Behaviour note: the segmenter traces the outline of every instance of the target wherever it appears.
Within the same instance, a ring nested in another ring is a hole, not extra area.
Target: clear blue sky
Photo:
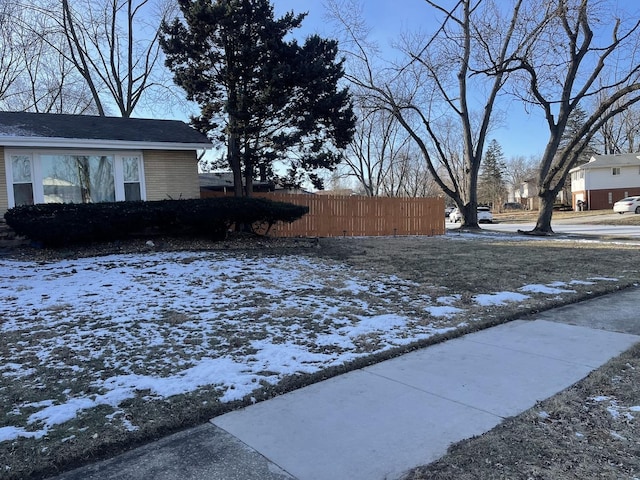
[[[424,0],[362,0],[364,17],[371,30],[371,35],[382,48],[390,44],[401,32],[422,29],[430,32],[430,25],[433,21],[433,11]],[[501,145],[507,158],[520,155],[529,156],[542,154],[548,137],[546,122],[538,108],[527,114],[522,105],[515,101],[510,102],[503,126],[491,132],[488,140],[496,138]],[[326,37],[332,37],[333,27],[327,19],[323,0],[272,0],[277,17],[292,9],[295,13],[309,12],[299,32],[303,37],[314,32]],[[640,12],[640,0],[617,0],[618,6],[629,12]]]

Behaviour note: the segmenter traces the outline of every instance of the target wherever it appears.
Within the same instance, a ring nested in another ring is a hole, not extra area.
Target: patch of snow
[[[563,293],[576,293],[576,290],[570,290],[558,288],[553,286],[538,284],[533,284],[529,285],[526,285],[518,289],[521,291],[529,293],[538,293],[551,295],[555,295]]]
[[[473,297],[476,303],[481,306],[500,306],[504,305],[509,302],[521,302],[529,298],[529,296],[514,292],[504,291],[506,292],[501,292],[489,294],[479,294]]]
[[[452,295],[444,296],[437,297],[436,301],[439,303],[446,305],[451,305],[457,302],[461,299],[461,295],[457,294]]]
[[[40,439],[46,434],[46,430],[30,431],[25,430],[24,428],[12,426],[7,426],[3,427],[0,427],[0,442],[13,440],[19,437]]]
[[[627,441],[627,438],[614,431],[610,431],[610,433],[611,437],[617,440]]]
[[[424,308],[431,316],[438,317],[450,317],[455,315],[463,311],[462,309],[450,306],[432,306]]]
[[[99,403],[86,397],[71,398],[67,403],[48,406],[37,412],[29,416],[28,423],[31,424],[38,422],[42,422],[46,430],[55,425],[61,424],[75,418],[79,411],[96,407]]]
[[[606,408],[606,409],[612,417],[612,418],[617,419],[620,417],[620,413],[618,409],[613,407],[614,406],[610,406]]]
[[[15,136],[25,137],[40,136],[36,132],[26,129],[16,125],[0,125],[0,136],[16,137]]]

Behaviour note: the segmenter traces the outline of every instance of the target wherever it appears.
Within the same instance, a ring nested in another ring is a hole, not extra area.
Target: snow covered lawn
[[[459,299],[456,294],[434,298],[421,291],[420,286],[393,276],[380,276],[352,270],[341,264],[301,257],[237,257],[223,253],[157,253],[141,257],[124,255],[64,261],[42,265],[7,261],[0,263],[1,306],[3,346],[0,358],[0,371],[4,381],[20,382],[24,401],[13,404],[0,429],[0,441],[9,441],[22,436],[38,438],[101,405],[109,407],[105,420],[128,429],[138,429],[135,419],[130,419],[119,406],[126,400],[142,395],[147,399],[160,399],[210,386],[220,402],[240,399],[264,383],[274,384],[287,375],[314,372],[380,350],[413,342],[456,327],[460,322],[456,318],[464,309],[454,306]],[[520,292],[500,292],[475,296],[475,301],[483,306],[525,301],[533,292],[552,295],[575,292],[566,284],[521,286]]]
[[[270,255],[266,252],[247,253],[211,251],[207,252],[165,252],[134,255],[127,254],[49,262],[0,261],[0,402],[7,406],[0,417],[0,448],[33,443],[24,451],[41,450],[77,443],[100,443],[100,437],[116,440],[136,435],[165,415],[180,415],[175,403],[186,401],[189,409],[251,397],[258,389],[281,382],[286,377],[315,372],[468,325],[478,319],[479,312],[502,305],[573,294],[597,284],[616,282],[616,278],[555,279],[549,284],[522,284],[512,290],[471,295],[380,273],[373,269],[355,269],[339,261],[307,255]],[[11,470],[11,464],[0,465],[0,469]]]

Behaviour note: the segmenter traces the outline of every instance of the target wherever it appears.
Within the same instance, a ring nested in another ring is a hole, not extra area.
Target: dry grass
[[[640,225],[640,215],[636,215],[632,213],[628,213],[602,219],[597,217],[609,216],[614,213],[610,208],[606,210],[578,211],[557,211],[553,213],[553,219],[562,221],[574,219],[582,223],[588,220],[588,224],[601,225]],[[502,223],[518,223],[535,222],[537,219],[538,211],[507,211],[509,212],[497,213],[494,214],[494,221]]]
[[[618,225],[640,225],[640,215],[636,215],[632,213],[627,213],[620,215],[618,215],[616,219],[607,221],[602,220],[594,219],[589,222],[590,224],[599,225],[605,225],[609,224]]]
[[[371,296],[366,298],[371,307],[411,313],[419,299],[456,295],[456,306],[464,307],[464,315],[454,321],[443,319],[440,327],[465,326],[452,335],[502,322],[534,312],[627,287],[640,282],[640,250],[634,242],[603,243],[591,241],[560,241],[535,238],[524,240],[515,236],[485,234],[480,235],[452,234],[445,238],[403,237],[393,238],[321,239],[317,249],[314,244],[287,253],[315,257],[339,266],[347,273],[349,268],[365,273],[368,278],[397,284],[406,290],[406,294],[395,294],[378,305]],[[105,424],[104,418],[112,412],[106,407],[98,407],[96,415],[85,415],[69,422],[67,432],[48,436],[40,441],[29,439],[0,443],[0,455],[12,469],[1,473],[2,478],[38,478],[76,464],[107,456],[126,448],[187,426],[196,425],[223,411],[244,405],[251,400],[222,405],[218,400],[220,394],[212,387],[160,400],[148,400],[143,392],[121,405],[122,423],[135,419],[138,430],[128,431]],[[265,398],[374,361],[378,361],[406,350],[397,350],[381,355],[380,337],[364,335],[355,340],[357,351],[371,356],[352,364],[316,375],[298,375],[283,379],[275,388],[265,384],[263,391],[255,394],[256,398]],[[533,295],[524,303],[485,307],[473,302],[475,295],[516,290],[524,285],[587,280],[594,277],[618,279],[571,285],[574,292],[560,296]],[[45,389],[39,397],[7,377],[0,377],[0,403],[11,405],[42,401],[52,397]],[[580,401],[571,403],[561,398],[556,409],[544,406],[550,416],[538,427],[550,429],[548,418],[573,417],[586,404],[595,412],[603,405],[588,403],[591,389],[577,392]],[[78,375],[60,379],[60,370],[41,371],[43,385],[82,390],[91,382]],[[157,318],[158,327],[177,328],[189,325],[192,313],[178,310],[163,310]],[[506,442],[507,447],[516,445],[520,455],[535,468],[545,468],[546,456],[528,452],[518,431],[514,429],[512,440]],[[261,334],[230,329],[225,347],[237,351],[246,349],[246,336]],[[314,323],[310,317],[308,322],[298,321],[311,331],[308,342],[313,345],[313,332],[321,333],[328,325]],[[5,337],[0,344],[5,354],[25,339]],[[638,445],[638,432],[615,427],[621,435]],[[57,359],[73,360],[73,354],[63,345],[54,352]],[[41,331],[28,342],[50,342],[51,332]],[[483,453],[482,464],[491,471],[497,461],[489,453]],[[243,255],[261,257],[264,253],[264,244],[242,252]],[[188,338],[190,347],[198,347],[200,340],[196,334]],[[279,322],[287,327],[287,312],[279,312]],[[606,372],[599,379],[610,384],[614,376]],[[69,306],[57,305],[61,318]],[[529,478],[564,478],[551,476],[532,476]],[[505,476],[468,478],[520,478]],[[19,415],[28,416],[31,410],[22,410]],[[258,316],[262,305],[253,305]],[[422,318],[416,320],[416,328],[421,327]],[[69,319],[69,321],[93,321],[89,319]],[[560,443],[558,455],[562,455],[564,447]],[[423,478],[466,478],[433,476]],[[566,408],[568,413],[555,413]],[[194,291],[202,286],[193,284]]]
[[[514,210],[500,213],[494,213],[494,220],[505,223],[529,222],[533,222],[537,219],[538,211],[532,210]],[[592,211],[586,211],[582,212],[578,211],[554,211],[553,216],[553,220],[563,220],[575,218],[595,217],[604,215],[611,214],[613,210],[594,210]]]
[[[470,242],[464,234],[450,233],[448,239],[427,239],[416,237],[341,239],[323,241],[323,248],[317,254],[345,262],[356,268],[371,269],[390,275],[397,275],[425,286],[437,286],[444,292],[454,292],[466,295],[516,289],[525,284],[543,284],[555,281],[583,280],[589,277],[615,277],[621,280],[620,288],[634,283],[640,270],[638,244],[634,242],[605,243],[586,240],[552,240],[535,238],[527,241],[516,235],[502,234],[497,235],[483,234],[481,238]],[[583,289],[582,293],[591,292],[595,294],[611,290],[612,284],[602,284]]]

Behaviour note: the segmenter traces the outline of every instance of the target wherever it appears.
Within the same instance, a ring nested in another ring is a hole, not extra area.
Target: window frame
[[[15,185],[31,185],[31,203],[24,204],[27,205],[35,203],[33,156],[29,153],[14,153],[8,156],[5,151],[5,166],[7,186],[7,194],[15,207]],[[16,181],[14,177],[14,170],[13,166],[14,162],[14,157],[27,157],[29,164],[29,177],[28,181]]]
[[[142,151],[128,150],[86,149],[57,149],[35,148],[5,148],[4,156],[5,160],[6,181],[9,209],[15,206],[12,156],[31,156],[31,178],[33,193],[33,200],[35,204],[45,204],[44,195],[43,176],[41,160],[41,155],[68,155],[91,156],[108,156],[113,158],[115,197],[115,202],[125,201],[124,172],[123,162],[125,158],[130,158],[134,157],[138,159],[138,176],[141,200],[146,200],[146,190],[144,168],[144,159]]]
[[[617,176],[621,175],[621,167],[612,167],[612,174],[613,176]]]
[[[117,163],[120,163],[122,178],[122,182],[118,181],[118,177],[116,175],[116,191],[120,188],[122,188],[122,197],[126,202],[126,185],[137,184],[139,188],[139,194],[140,200],[146,200],[145,191],[143,184],[144,178],[143,169],[142,154],[135,154],[132,152],[127,152],[124,154],[120,155]],[[125,179],[125,173],[124,162],[129,159],[137,159],[138,163],[138,167],[137,171],[138,177],[137,181],[133,181]]]

